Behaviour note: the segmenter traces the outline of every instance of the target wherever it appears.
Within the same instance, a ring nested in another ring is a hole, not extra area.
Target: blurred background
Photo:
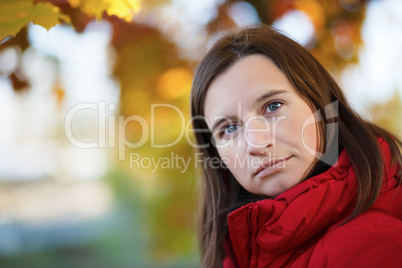
[[[214,0],[193,1],[177,0],[0,0],[0,267],[198,267],[196,230],[197,188],[196,152],[193,148],[189,111],[189,97],[192,78],[197,62],[211,43],[228,29],[261,22],[273,25],[310,50],[338,81],[355,109],[365,117],[381,125],[401,137],[402,96],[402,1],[394,0],[373,1],[361,0],[264,0],[236,1]]]

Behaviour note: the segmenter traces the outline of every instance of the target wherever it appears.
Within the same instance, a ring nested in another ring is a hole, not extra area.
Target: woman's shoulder
[[[316,246],[310,262],[311,267],[394,267],[399,267],[402,262],[402,220],[391,214],[381,211],[369,211],[359,215],[354,219],[342,225],[336,225],[332,226]]]

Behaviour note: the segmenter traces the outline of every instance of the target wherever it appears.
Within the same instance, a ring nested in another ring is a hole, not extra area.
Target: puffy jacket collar
[[[264,248],[268,254],[272,254],[273,258],[278,255],[300,246],[311,240],[328,227],[339,222],[343,218],[351,212],[354,207],[355,195],[357,188],[357,179],[350,161],[345,150],[340,155],[337,163],[327,171],[309,179],[290,189],[272,200],[264,200],[244,206],[230,213],[228,217],[229,230],[233,248],[236,254],[240,267],[247,267],[249,262],[253,262],[252,258],[256,258],[255,254],[249,254],[255,251],[255,247]],[[394,187],[397,182],[386,179],[382,191]],[[389,146],[382,142],[386,163],[389,163]],[[391,169],[388,165],[386,177],[390,178],[396,175],[396,169]]]

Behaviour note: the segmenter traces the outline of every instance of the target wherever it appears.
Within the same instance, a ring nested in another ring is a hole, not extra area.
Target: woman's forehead
[[[264,95],[272,93],[272,95],[294,91],[286,77],[276,66],[270,59],[260,54],[248,56],[238,62],[225,72],[216,77],[209,86],[205,99],[204,108],[204,113],[207,117],[213,115],[217,115],[237,109],[233,104],[241,103],[252,107],[256,99],[260,98]]]

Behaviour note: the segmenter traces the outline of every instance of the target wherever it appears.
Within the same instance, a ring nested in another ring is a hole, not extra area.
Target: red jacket
[[[241,267],[337,267],[402,267],[402,189],[398,188],[397,174],[400,169],[390,165],[390,154],[388,146],[383,140],[381,144],[384,152],[386,170],[381,193],[375,203],[368,211],[361,214],[343,225],[339,225],[354,208],[353,204],[357,188],[357,179],[345,150],[340,154],[337,164],[325,172],[309,179],[288,190],[272,200],[264,200],[244,206],[230,213],[228,217],[229,233],[230,237],[225,245],[227,256],[223,264],[224,268]]]

